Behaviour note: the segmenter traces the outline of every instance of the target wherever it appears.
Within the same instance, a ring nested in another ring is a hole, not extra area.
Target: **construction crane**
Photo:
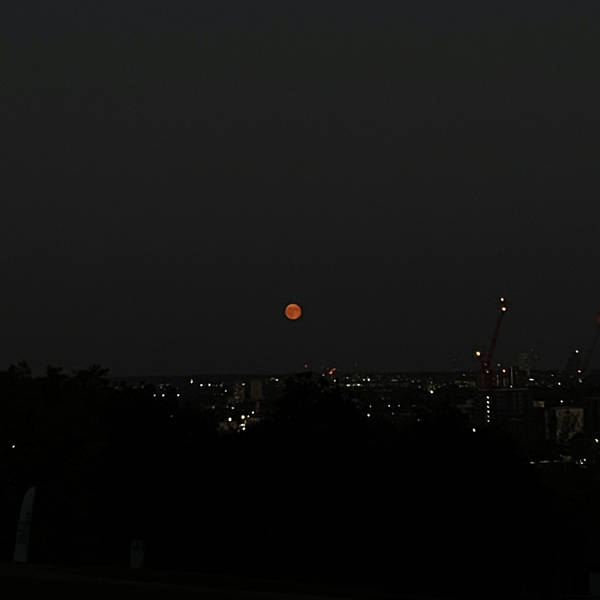
[[[480,374],[480,388],[486,390],[492,388],[493,374],[491,366],[493,357],[499,334],[500,329],[505,315],[508,310],[508,306],[504,297],[499,298],[498,312],[495,326],[490,344],[486,353],[481,361]],[[475,352],[477,357],[481,357],[483,353],[479,350]]]

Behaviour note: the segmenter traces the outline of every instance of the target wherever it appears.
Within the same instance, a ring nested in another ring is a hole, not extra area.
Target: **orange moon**
[[[290,320],[296,320],[300,318],[302,314],[302,310],[300,306],[295,303],[290,303],[285,308],[285,316]]]

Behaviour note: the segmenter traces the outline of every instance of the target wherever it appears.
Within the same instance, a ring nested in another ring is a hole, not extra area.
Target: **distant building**
[[[237,382],[233,385],[232,400],[233,404],[240,404],[244,402],[246,398],[245,383],[241,382]]]
[[[535,401],[531,388],[495,388],[480,393],[470,404],[472,425],[476,426],[495,426],[509,434],[523,446],[529,449],[535,448],[544,442],[546,435],[545,402]]]
[[[259,402],[264,399],[263,390],[263,384],[261,380],[252,380],[250,383],[250,399],[255,402]]]
[[[518,367],[520,371],[524,372],[528,378],[532,372],[536,370],[537,356],[534,350],[530,350],[525,352],[521,352],[518,356]]]

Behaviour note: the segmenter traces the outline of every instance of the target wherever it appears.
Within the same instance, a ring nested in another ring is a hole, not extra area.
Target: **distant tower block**
[[[263,385],[261,380],[252,380],[250,384],[250,398],[252,401],[259,402],[263,399]]]
[[[530,352],[521,352],[518,356],[518,362],[519,370],[523,371],[528,377],[531,373],[532,367],[532,356]]]
[[[234,384],[232,399],[234,403],[243,403],[246,397],[244,384],[239,382]]]

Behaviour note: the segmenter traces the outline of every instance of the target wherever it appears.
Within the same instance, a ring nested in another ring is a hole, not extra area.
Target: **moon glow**
[[[294,303],[289,303],[285,308],[285,316],[290,320],[296,320],[300,318],[302,314],[302,309],[298,304]]]

